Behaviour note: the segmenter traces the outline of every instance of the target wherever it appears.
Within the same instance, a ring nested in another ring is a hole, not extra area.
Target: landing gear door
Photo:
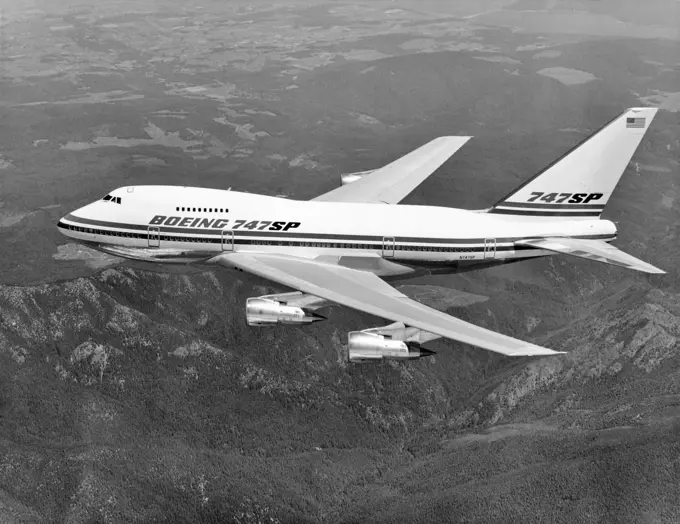
[[[484,244],[484,259],[494,259],[496,256],[496,239],[485,239]]]
[[[383,237],[382,256],[386,258],[390,257],[394,257],[395,253],[395,237]]]
[[[148,247],[152,248],[156,248],[160,247],[160,227],[156,226],[148,226]]]
[[[221,239],[222,251],[234,251],[234,230],[222,230],[221,235]]]

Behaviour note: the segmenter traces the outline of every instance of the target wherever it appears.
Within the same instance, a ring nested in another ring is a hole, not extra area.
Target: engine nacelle
[[[364,176],[370,174],[375,170],[368,170],[366,171],[343,174],[341,176],[341,182],[343,186],[351,183],[356,181],[360,179]]]
[[[277,301],[267,298],[259,297],[257,298],[248,298],[246,302],[246,317],[248,326],[257,326],[281,324],[308,324],[326,319],[324,317],[304,308],[294,305],[283,304]]]
[[[355,363],[377,361],[384,359],[391,359],[408,360],[415,359],[434,354],[434,352],[421,347],[419,343],[391,338],[387,336],[368,331],[362,331],[350,332],[348,338],[349,361]]]

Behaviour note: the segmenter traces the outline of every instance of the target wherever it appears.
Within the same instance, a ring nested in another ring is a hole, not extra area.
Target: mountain
[[[136,521],[268,522],[435,521],[453,513],[463,520],[486,522],[495,514],[519,519],[529,509],[534,521],[588,514],[630,520],[639,517],[663,519],[673,507],[670,502],[677,477],[673,453],[679,451],[674,422],[678,360],[673,348],[680,333],[680,307],[677,295],[638,286],[602,290],[554,306],[553,316],[539,313],[546,305],[541,287],[517,283],[487,300],[450,311],[480,324],[571,352],[562,358],[512,359],[451,343],[432,344],[438,355],[410,364],[347,365],[344,332],[365,325],[376,325],[375,318],[332,307],[330,321],[305,328],[250,329],[244,323],[243,303],[248,296],[275,291],[258,279],[230,272],[196,272],[187,276],[124,267],[104,270],[94,277],[34,286],[0,286],[1,401],[3,462],[0,478],[5,522]],[[507,315],[518,288],[524,305]],[[600,504],[615,494],[629,505]],[[640,491],[635,476],[643,476],[651,490]]]
[[[286,2],[4,2],[0,27],[0,523],[233,522],[237,523],[314,522],[680,522],[677,349],[680,283],[678,269],[680,105],[676,6],[671,0],[636,2],[553,0]],[[380,167],[441,134],[475,137],[403,202],[475,209],[486,208],[629,106],[655,105],[661,108],[603,214],[619,226],[616,246],[669,272],[652,277],[562,255],[452,276],[428,276],[399,283],[406,294],[476,324],[569,353],[552,359],[512,359],[451,342],[434,341],[435,356],[413,362],[349,366],[345,346],[347,331],[384,325],[385,321],[338,306],[328,309],[329,321],[306,327],[247,328],[244,321],[245,298],[283,290],[247,274],[197,267],[159,267],[116,261],[64,240],[55,226],[59,218],[123,185],[164,184],[222,188],[307,199],[339,186],[339,174]]]

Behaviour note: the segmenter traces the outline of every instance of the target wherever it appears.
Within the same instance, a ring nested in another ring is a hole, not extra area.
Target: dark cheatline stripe
[[[93,225],[105,227],[111,227],[129,229],[146,231],[149,226],[145,225],[138,225],[105,221],[95,220],[78,217],[72,214],[69,214],[64,217],[67,220],[83,224]]]
[[[288,247],[311,247],[345,249],[364,249],[383,250],[384,246],[382,243],[376,244],[350,244],[346,246],[337,247],[323,244],[338,244],[343,242],[314,242],[323,245],[319,246],[308,246],[309,242],[298,240],[280,240],[265,244],[260,241],[236,237],[232,244],[239,245],[275,246]],[[396,243],[394,252],[407,251],[415,251],[457,253],[473,253],[486,251],[484,245],[471,245],[454,247],[450,246],[436,250],[423,248],[429,246],[419,245],[408,245]],[[221,237],[178,237],[161,233],[157,240],[167,242],[180,242],[206,244],[204,243],[221,244]],[[521,246],[507,245],[505,246],[496,246],[495,252],[513,250],[517,251],[538,250],[542,249],[531,246]],[[119,236],[117,235],[105,235],[115,231],[109,230],[93,230],[90,234],[96,234],[106,236]],[[148,236],[142,233],[136,233],[133,238],[147,240]],[[70,225],[59,222],[57,226],[64,229],[69,229]]]
[[[508,207],[528,208],[535,209],[604,209],[606,204],[557,204],[549,203],[517,202],[505,201],[497,205],[501,208]]]
[[[601,213],[601,211],[578,211],[574,212],[552,211],[536,211],[530,210],[493,208],[489,213],[498,214],[518,215],[529,216],[558,217],[583,216],[598,217]]]
[[[405,242],[415,240],[411,239],[407,240],[397,237],[395,246],[403,251],[420,250],[426,243],[453,244],[459,244],[455,246],[446,246],[454,251],[445,251],[446,252],[471,252],[484,250],[484,244],[474,239],[455,240],[437,239],[437,242],[431,242],[427,239],[416,239],[419,245],[406,245]],[[264,240],[244,238],[238,231],[233,240],[234,244],[247,245],[273,245],[307,247],[317,247],[303,245],[310,242],[293,239],[284,234],[274,235],[266,235]],[[172,242],[181,241],[203,243],[223,243],[222,235],[215,235],[196,237],[168,235],[169,231],[159,232],[153,232],[153,236],[158,235],[161,241]],[[519,239],[515,237],[502,242],[496,238],[496,251],[536,249],[528,246],[498,245],[504,243],[511,243]],[[613,240],[616,235],[601,234],[599,235],[580,235],[573,238]],[[383,248],[382,237],[379,244],[359,244],[355,249],[374,249],[379,250]],[[108,236],[119,236],[106,234],[112,232],[129,233],[120,228],[113,228],[109,230],[97,231],[93,233]],[[317,243],[345,243],[338,238],[331,238],[332,242],[321,242],[319,238],[312,238]],[[148,234],[143,230],[135,234],[135,238],[142,239],[148,239]],[[64,229],[71,227],[83,227],[81,226],[71,226],[59,221],[58,227]],[[353,242],[364,241],[361,237],[350,238]],[[271,244],[261,244],[262,241],[274,243]],[[335,246],[318,246],[323,248],[327,248]],[[343,246],[343,249],[354,248]],[[173,237],[170,241],[167,237]],[[466,251],[455,251],[457,249]],[[199,231],[204,234],[204,230]]]
[[[239,230],[233,230],[236,237],[256,237],[268,239],[273,238],[305,238],[305,239],[361,242],[372,241],[382,242],[384,237],[378,236],[307,233]],[[223,231],[231,231],[227,229],[208,229],[182,228],[128,224],[85,219],[69,214],[64,218],[77,223],[106,227],[118,231],[123,230],[148,231],[149,227],[159,227],[161,234],[169,233],[178,234],[211,235],[221,236]],[[408,242],[417,243],[472,244],[484,243],[485,238],[467,238],[463,239],[449,238],[403,237],[397,237],[400,243]],[[500,237],[495,239],[496,243],[514,242],[519,237]],[[609,238],[609,235],[584,235],[577,238],[602,239]]]

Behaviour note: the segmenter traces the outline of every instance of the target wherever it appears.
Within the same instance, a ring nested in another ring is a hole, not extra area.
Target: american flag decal
[[[626,127],[629,128],[644,128],[645,126],[645,118],[643,117],[628,117],[626,120]]]

